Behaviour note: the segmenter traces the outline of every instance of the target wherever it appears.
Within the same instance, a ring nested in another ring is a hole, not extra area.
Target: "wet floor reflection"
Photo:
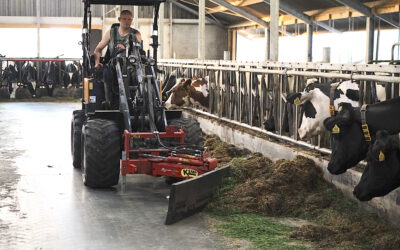
[[[0,249],[150,249],[206,249],[219,248],[217,239],[205,229],[202,217],[198,215],[168,227],[163,225],[167,208],[169,188],[161,178],[142,176],[128,176],[127,193],[121,193],[119,187],[103,190],[95,190],[84,187],[81,180],[80,171],[73,169],[70,154],[70,123],[72,110],[79,108],[80,103],[0,103],[0,175],[0,194],[7,193],[9,197],[4,196],[0,203]]]

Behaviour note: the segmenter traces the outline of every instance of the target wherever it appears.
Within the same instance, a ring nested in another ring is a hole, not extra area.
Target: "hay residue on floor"
[[[306,220],[311,223],[299,227],[288,236],[294,239],[314,242],[317,248],[332,249],[400,249],[400,230],[391,226],[386,222],[367,212],[358,208],[356,203],[346,198],[337,190],[323,179],[322,171],[312,160],[298,155],[294,160],[280,160],[273,162],[269,159],[258,154],[251,154],[248,150],[238,149],[232,145],[221,142],[216,136],[207,136],[205,143],[211,150],[214,156],[225,166],[228,162],[232,166],[230,177],[225,178],[223,186],[218,196],[208,207],[208,211],[237,213],[250,212],[270,216],[297,218]]]

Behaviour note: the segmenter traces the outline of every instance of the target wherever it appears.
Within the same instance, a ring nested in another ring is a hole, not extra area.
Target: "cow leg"
[[[27,82],[27,84],[26,84],[28,89],[32,96],[32,97],[36,97],[34,88],[32,82]]]
[[[10,94],[10,99],[15,99],[16,91],[18,87],[18,83],[13,83],[11,84],[12,86],[12,92]]]

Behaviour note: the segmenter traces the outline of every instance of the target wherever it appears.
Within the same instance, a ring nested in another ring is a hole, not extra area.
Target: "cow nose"
[[[353,191],[353,195],[358,198],[359,192],[358,186],[356,186]]]
[[[303,139],[306,135],[306,133],[304,129],[300,128],[299,127],[298,132],[300,139]]]

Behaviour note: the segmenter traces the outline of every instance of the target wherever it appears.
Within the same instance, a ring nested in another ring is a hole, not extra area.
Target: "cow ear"
[[[191,85],[192,81],[190,78],[186,80],[183,85],[184,88],[187,88]]]
[[[204,77],[204,80],[207,82],[205,83],[209,83],[209,76],[205,76],[207,77]]]
[[[301,104],[301,99],[300,101],[301,95],[301,93],[297,92],[298,93],[293,93],[289,94],[286,98],[287,102],[291,104],[295,104],[297,105]]]

